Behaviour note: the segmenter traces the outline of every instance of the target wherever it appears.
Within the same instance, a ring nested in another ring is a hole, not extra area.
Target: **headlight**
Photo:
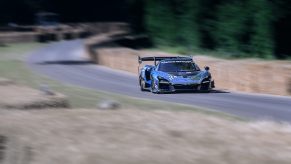
[[[168,84],[170,82],[166,80],[160,80],[159,83],[164,83]]]
[[[165,79],[160,76],[158,76],[157,78],[158,80],[162,80]]]
[[[169,83],[169,81],[164,78],[163,78],[159,76],[158,77],[159,83]]]
[[[169,75],[169,80],[173,80],[178,76],[171,75]]]

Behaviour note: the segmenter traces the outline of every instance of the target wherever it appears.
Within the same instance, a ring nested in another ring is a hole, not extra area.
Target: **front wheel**
[[[157,86],[154,85],[154,81],[152,78],[151,83],[151,92],[157,94],[159,93]]]
[[[210,84],[211,83],[202,83],[200,87],[200,91],[205,92],[210,92],[211,89]]]

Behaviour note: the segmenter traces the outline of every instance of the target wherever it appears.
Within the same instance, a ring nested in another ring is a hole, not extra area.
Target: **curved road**
[[[264,119],[279,121],[284,121],[291,122],[291,98],[289,97],[252,94],[238,93],[230,93],[218,91],[215,91],[211,93],[189,93],[167,94],[161,94],[157,95],[149,92],[140,92],[138,84],[137,77],[132,74],[92,64],[83,56],[84,52],[82,40],[75,40],[73,41],[65,41],[52,43],[47,46],[32,53],[27,60],[28,65],[34,70],[60,81],[65,82],[98,90],[101,90],[135,97],[159,100],[179,103],[197,106],[212,109],[239,116],[243,118],[259,120]]]

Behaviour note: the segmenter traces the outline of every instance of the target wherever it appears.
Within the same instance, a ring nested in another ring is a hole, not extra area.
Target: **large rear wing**
[[[154,57],[156,56],[152,57],[140,57],[139,55],[138,60],[139,64],[142,64],[143,61],[154,61],[154,64],[157,65],[157,61],[159,61],[167,59],[171,59],[184,60],[191,60],[191,61],[193,60],[192,57],[183,57],[177,56],[173,57],[175,56],[169,57],[170,56],[164,57]]]

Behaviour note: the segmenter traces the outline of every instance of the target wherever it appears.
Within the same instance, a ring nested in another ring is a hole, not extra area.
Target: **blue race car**
[[[146,65],[139,70],[139,82],[141,91],[145,91],[147,90],[153,93],[168,93],[180,91],[209,91],[215,87],[211,75],[209,71],[209,67],[205,66],[205,70],[201,70],[191,57],[138,57],[139,64],[145,61],[153,61],[155,65]]]

